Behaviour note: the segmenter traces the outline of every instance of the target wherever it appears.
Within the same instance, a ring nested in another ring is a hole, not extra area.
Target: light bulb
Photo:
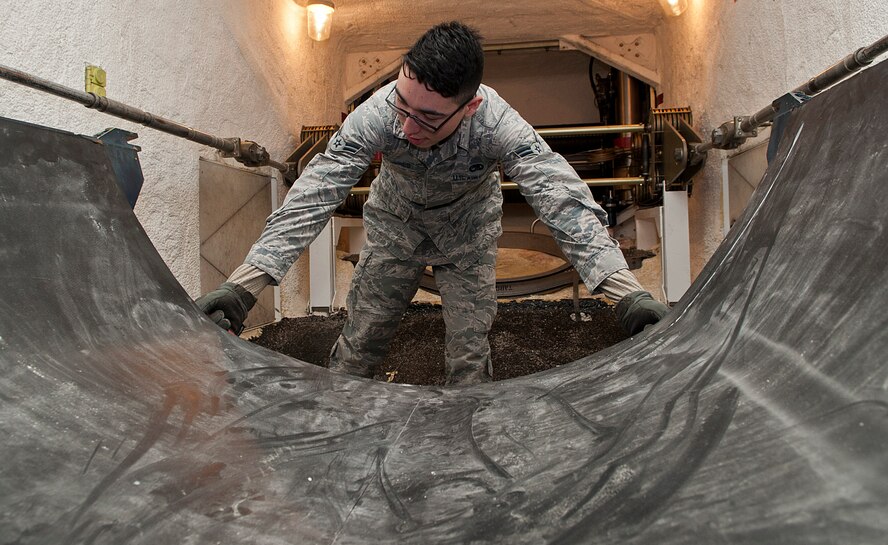
[[[332,1],[326,0],[310,0],[306,7],[307,11],[307,21],[309,37],[317,41],[323,41],[329,38],[332,25],[332,18],[335,7]]]
[[[673,16],[678,16],[682,14],[687,8],[687,0],[660,0],[661,5],[664,10],[668,15]]]

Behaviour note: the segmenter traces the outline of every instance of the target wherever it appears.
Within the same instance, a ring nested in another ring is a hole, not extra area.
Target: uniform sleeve
[[[553,151],[537,132],[511,108],[506,108],[496,128],[494,142],[507,177],[518,185],[519,190],[544,224],[548,227],[566,258],[578,272],[590,291],[596,288],[606,277],[627,266],[617,242],[610,237],[606,229],[607,214],[594,200],[590,190],[564,158]]]
[[[360,106],[346,118],[339,130],[332,137],[325,151],[313,158],[287,194],[284,204],[268,218],[263,232],[248,254],[245,262],[264,271],[272,277],[275,283],[279,283],[291,266],[321,231],[336,209],[345,199],[368,167],[373,156],[381,147],[384,123],[377,102],[371,99]]]

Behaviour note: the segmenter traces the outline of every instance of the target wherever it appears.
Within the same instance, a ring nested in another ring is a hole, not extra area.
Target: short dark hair
[[[476,30],[456,21],[439,24],[426,32],[411,48],[404,56],[404,63],[409,70],[405,70],[406,77],[415,78],[430,90],[448,98],[454,97],[461,102],[468,100],[477,92],[483,76],[484,56],[481,44],[482,38]]]

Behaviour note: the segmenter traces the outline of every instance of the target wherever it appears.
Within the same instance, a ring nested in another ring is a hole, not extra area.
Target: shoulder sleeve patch
[[[542,148],[538,142],[532,142],[534,143],[525,144],[518,147],[513,151],[515,155],[520,158],[525,158],[538,155],[542,152]]]
[[[359,152],[362,148],[358,143],[349,141],[344,138],[338,133],[333,137],[333,139],[330,144],[331,149],[336,152],[353,155]]]

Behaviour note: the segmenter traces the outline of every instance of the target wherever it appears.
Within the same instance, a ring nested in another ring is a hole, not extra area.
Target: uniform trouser
[[[402,260],[392,255],[383,247],[376,246],[361,253],[346,301],[348,313],[346,324],[331,353],[330,368],[359,376],[372,377],[387,353],[402,316],[417,291],[426,263],[419,259]],[[489,381],[492,374],[488,334],[496,314],[496,244],[492,247],[474,264],[463,270],[451,264],[433,266],[436,283],[441,297],[445,327],[445,365],[447,384],[468,384]]]

